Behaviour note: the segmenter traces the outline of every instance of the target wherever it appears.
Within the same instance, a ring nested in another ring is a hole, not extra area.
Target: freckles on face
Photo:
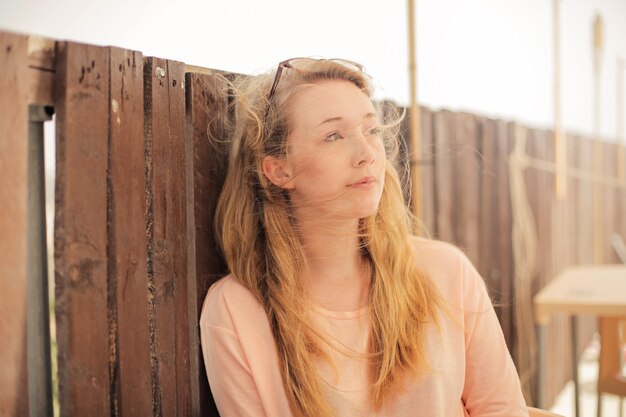
[[[385,148],[380,133],[378,117],[368,96],[352,83],[345,81],[326,81],[306,86],[291,99],[290,135],[288,141],[287,169],[291,178],[289,187],[294,204],[320,208],[328,211],[350,213],[362,217],[377,209],[384,182]]]

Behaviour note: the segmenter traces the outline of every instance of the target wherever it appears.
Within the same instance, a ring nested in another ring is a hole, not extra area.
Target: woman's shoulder
[[[411,236],[411,245],[413,249],[415,257],[421,268],[425,268],[430,269],[431,267],[444,266],[454,267],[456,268],[462,266],[469,261],[463,251],[459,248],[451,243],[417,236]]]
[[[221,278],[211,285],[207,293],[206,297],[210,299],[222,297],[230,298],[232,297],[248,299],[248,298],[255,299],[253,294],[232,274],[229,274]]]
[[[450,294],[459,295],[461,292],[467,296],[474,296],[476,291],[480,291],[484,286],[484,282],[467,256],[461,249],[450,243],[419,237],[411,237],[416,262],[420,271],[427,277],[436,284],[442,295]]]
[[[231,274],[230,274],[216,281],[209,289],[205,297],[202,308],[200,321],[204,323],[218,325],[222,327],[227,323],[236,321],[238,317],[246,316],[263,312],[263,308],[254,295]]]

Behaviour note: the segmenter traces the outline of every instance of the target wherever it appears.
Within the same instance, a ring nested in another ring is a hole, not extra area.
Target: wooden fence
[[[175,61],[143,56],[140,52],[44,39],[0,32],[0,205],[0,234],[0,336],[0,416],[45,415],[50,413],[50,375],[45,278],[46,260],[42,189],[41,124],[52,112],[56,113],[56,190],[54,237],[59,399],[62,415],[83,416],[187,416],[216,415],[203,368],[197,326],[202,301],[209,285],[226,271],[212,235],[212,219],[225,171],[227,147],[208,138],[227,136],[228,86],[211,70],[188,66]],[[530,297],[566,265],[589,262],[593,239],[591,191],[595,186],[603,208],[601,238],[607,242],[602,251],[605,263],[615,260],[607,240],[609,231],[626,235],[626,195],[624,178],[617,178],[616,145],[602,144],[605,162],[603,175],[589,176],[591,140],[569,137],[570,164],[567,199],[559,201],[553,194],[552,139],[549,132],[526,129],[515,124],[449,111],[432,112],[422,109],[423,221],[432,236],[459,244],[476,264],[493,294],[504,333],[530,395],[534,398],[536,350]],[[551,326],[545,398],[549,404],[569,376],[568,325],[561,317]],[[528,260],[514,258],[516,244],[532,248],[537,261],[526,268],[531,274],[519,275]],[[530,224],[535,234],[512,236],[515,224]],[[529,222],[512,202],[527,201],[532,216]],[[588,339],[595,324],[587,322],[580,337]]]
[[[555,194],[554,139],[551,131],[529,129],[511,122],[499,121],[464,113],[422,111],[423,167],[423,194],[424,220],[427,228],[435,238],[453,242],[465,250],[490,288],[504,334],[519,371],[528,401],[536,403],[540,397],[544,407],[549,406],[571,375],[570,323],[565,316],[556,316],[546,332],[548,349],[543,354],[549,369],[543,373],[542,392],[538,392],[537,370],[539,354],[532,313],[532,297],[568,265],[621,262],[609,243],[612,232],[626,237],[626,181],[624,174],[623,145],[600,143],[602,165],[598,171],[592,165],[594,141],[575,135],[567,135],[568,168],[566,197],[560,200]],[[595,331],[595,318],[579,319],[579,346],[584,347]],[[599,222],[594,225],[594,203],[599,207]],[[594,237],[602,243],[594,260]]]

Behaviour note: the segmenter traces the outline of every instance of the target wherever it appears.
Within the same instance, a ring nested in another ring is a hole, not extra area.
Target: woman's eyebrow
[[[324,124],[337,121],[342,121],[344,117],[332,117],[327,119],[326,119],[317,125],[316,127],[318,127]],[[377,117],[376,113],[370,112],[365,114],[364,119],[366,119],[377,118]]]
[[[334,117],[326,119],[317,125],[317,127],[318,127],[324,124],[336,121],[340,121],[344,119],[341,117]]]

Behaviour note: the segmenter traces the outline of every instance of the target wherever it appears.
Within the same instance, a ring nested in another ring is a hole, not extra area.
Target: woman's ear
[[[286,159],[281,159],[271,156],[267,156],[263,159],[262,166],[263,172],[270,182],[281,188],[290,190],[294,188],[294,186],[288,165]]]

